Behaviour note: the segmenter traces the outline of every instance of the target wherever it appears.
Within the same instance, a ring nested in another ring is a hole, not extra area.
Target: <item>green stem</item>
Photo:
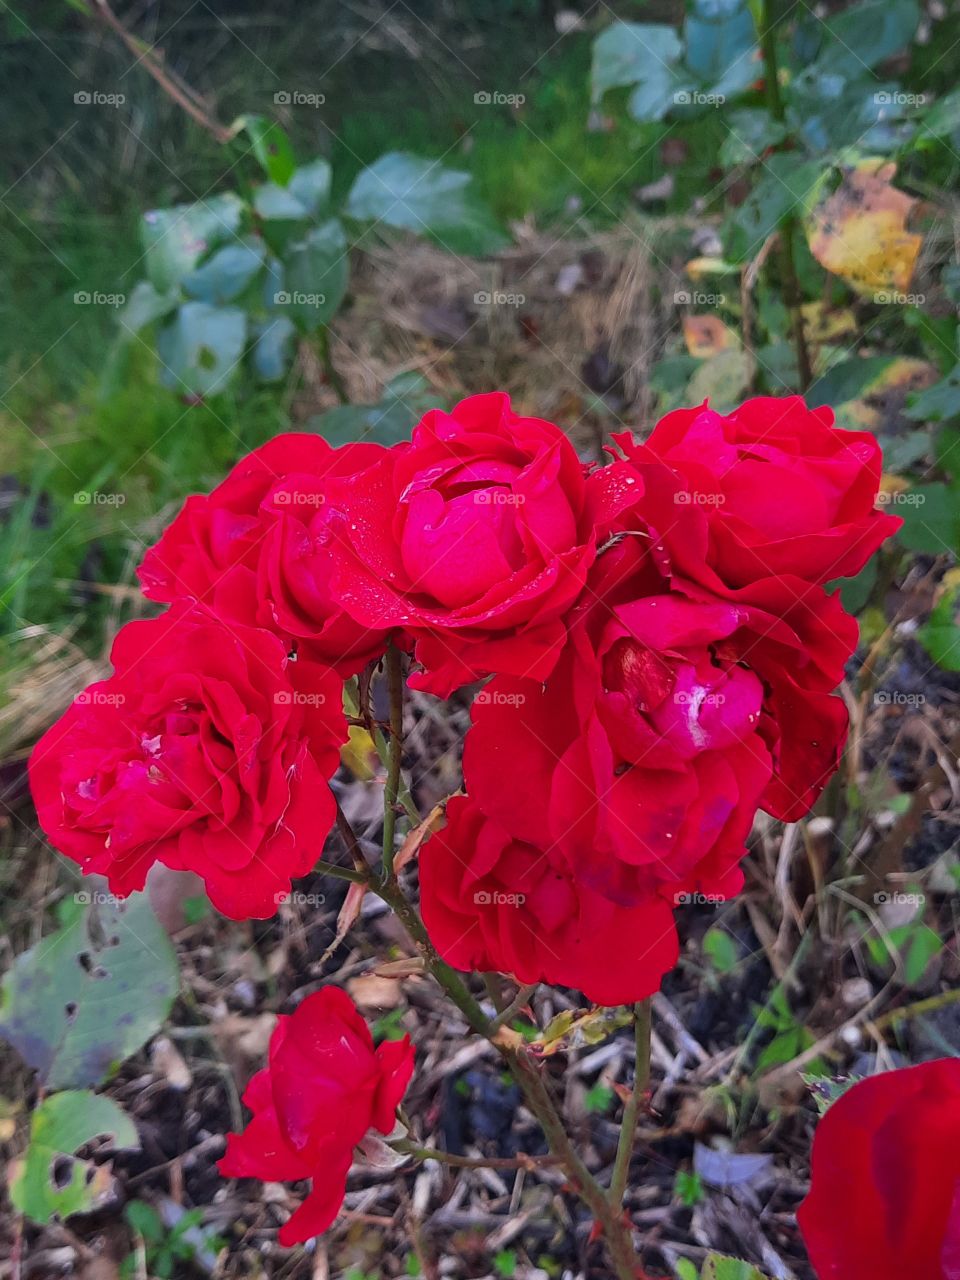
[[[354,883],[362,883],[366,882],[367,877],[359,871],[333,864],[320,860],[314,865],[314,871]]]
[[[345,385],[333,362],[331,348],[329,327],[323,324],[318,331],[318,342],[319,352],[326,379],[335,392],[341,404],[349,404],[349,397]]]
[[[636,1057],[634,1082],[630,1097],[625,1104],[610,1190],[610,1202],[614,1208],[619,1208],[623,1202],[629,1171],[641,1101],[649,1083],[650,1066],[651,1000],[649,997],[635,1006],[634,1012]]]
[[[397,807],[399,791],[403,743],[403,679],[400,650],[390,641],[385,657],[390,705],[390,735],[387,776],[384,803],[383,844],[383,877],[386,882],[393,877]]]
[[[800,290],[794,254],[794,245],[798,224],[796,217],[791,213],[782,219],[780,226],[780,257],[785,303],[790,313],[792,331],[797,360],[801,391],[806,391],[812,382],[812,368],[805,335]],[[775,33],[778,21],[775,11],[775,0],[760,0],[758,30],[765,68],[764,76],[768,107],[773,118],[782,123],[785,118],[785,108],[780,89]]]

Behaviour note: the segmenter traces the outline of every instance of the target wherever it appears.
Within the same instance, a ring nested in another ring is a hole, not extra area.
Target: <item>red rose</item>
[[[740,665],[729,644],[740,624],[740,611],[725,602],[701,603],[661,594],[611,609],[593,603],[571,628],[569,647],[545,685],[499,677],[478,694],[464,752],[464,777],[469,794],[516,837],[534,844],[557,842],[572,860],[578,879],[619,902],[638,902],[656,893],[672,904],[678,894],[694,890],[724,896],[739,889],[742,879],[737,867],[761,796],[771,777],[772,755],[761,731],[764,688],[756,674]]]
[[[844,677],[844,665],[856,647],[858,623],[845,612],[838,596],[799,577],[785,573],[758,578],[742,587],[726,586],[708,564],[714,516],[706,508],[677,500],[690,495],[675,473],[621,436],[627,458],[593,472],[588,479],[588,501],[600,532],[601,553],[591,571],[580,609],[613,602],[629,629],[635,623],[631,611],[643,616],[650,607],[643,598],[669,593],[675,604],[685,599],[705,606],[728,605],[738,622],[723,644],[724,653],[755,672],[766,688],[760,731],[773,757],[774,774],[760,804],[775,816],[792,822],[807,812],[838,765],[848,725],[844,701],[833,693]]]
[[[426,671],[411,678],[411,685],[443,696],[485,674],[500,672],[544,678],[556,661],[566,635],[562,616],[580,591],[595,553],[595,531],[586,511],[584,471],[568,439],[553,423],[513,414],[506,394],[496,393],[464,399],[451,413],[430,410],[414,430],[411,443],[397,446],[370,469],[342,509],[339,536],[331,545],[339,564],[334,586],[342,606],[365,627],[401,627]]]
[[[511,974],[519,983],[548,982],[576,988],[594,1002],[607,1005],[636,1002],[658,989],[663,975],[677,963],[678,943],[670,908],[663,898],[651,894],[630,905],[621,905],[577,880],[573,861],[544,832],[536,845],[516,838],[494,820],[487,819],[472,799],[457,797],[448,803],[448,826],[430,838],[420,854],[421,903],[424,922],[437,951],[451,966],[464,971],[497,971]]]
[[[212,903],[231,918],[272,917],[292,878],[306,874],[317,860],[336,811],[328,781],[339,765],[339,749],[346,736],[340,680],[328,668],[306,660],[289,661],[281,640],[260,629],[222,625],[195,606],[179,606],[157,619],[130,623],[118,633],[111,653],[115,675],[89,687],[39,741],[30,759],[30,780],[40,822],[52,844],[88,871],[107,876],[111,889],[122,896],[141,888],[154,861],[202,876]]]
[[[741,586],[768,575],[794,575],[814,584],[858,573],[885,538],[894,533],[902,521],[875,509],[881,473],[881,451],[873,434],[835,428],[830,408],[808,409],[800,396],[752,398],[726,417],[706,406],[670,412],[658,423],[646,443],[647,452],[670,467],[682,479],[687,506],[701,506],[709,515],[708,563],[726,585]],[[626,436],[617,438],[628,456],[635,450]],[[670,541],[672,531],[664,529],[660,533]]]
[[[360,443],[334,449],[319,436],[294,433],[279,435],[241,460],[210,494],[190,497],[157,544],[148,550],[138,572],[143,592],[150,599],[168,603],[184,598],[203,602],[224,619],[268,628],[288,640],[299,640],[302,651],[335,667],[342,675],[353,675],[383,648],[386,633],[357,625],[333,600],[328,584],[332,561],[325,548],[332,536],[331,523],[358,483],[364,470],[388,452],[379,445]]]
[[[796,1215],[818,1280],[960,1280],[960,1060],[945,1059],[884,1073],[859,1082],[833,1103],[820,1121],[813,1142],[811,1189]]]
[[[287,1247],[322,1233],[331,1225],[342,1203],[354,1149],[371,1127],[387,1135],[394,1127],[396,1109],[408,1085],[414,1066],[414,1052],[409,1037],[383,1043],[375,1050],[370,1030],[347,993],[327,986],[303,1000],[292,1015],[279,1017],[270,1041],[268,1065],[251,1079],[242,1099],[254,1116],[241,1134],[229,1134],[227,1150],[217,1166],[225,1176],[258,1178],[268,1182],[312,1179],[311,1192],[279,1232],[279,1242]]]

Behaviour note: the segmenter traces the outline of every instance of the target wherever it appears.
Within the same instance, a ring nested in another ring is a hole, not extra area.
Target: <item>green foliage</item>
[[[946,671],[960,671],[960,583],[953,583],[942,594],[931,613],[929,620],[919,633],[919,638],[933,660]]]
[[[408,437],[419,419],[429,408],[443,407],[423,376],[414,371],[400,374],[387,383],[379,403],[370,405],[345,405],[336,407],[310,419],[308,425],[335,446],[354,440],[366,440],[390,446]]]
[[[677,1264],[677,1274],[680,1280],[767,1280],[759,1270],[743,1260],[710,1252],[705,1260],[702,1269],[699,1273],[695,1265],[687,1259],[680,1260]]]
[[[872,926],[868,926],[865,942],[872,963],[882,972],[893,971],[896,956],[902,965],[903,980],[906,986],[914,986],[922,980],[932,962],[941,952],[944,944],[939,935],[924,922],[924,897],[914,891],[911,896],[918,902],[918,909],[911,920],[878,933]],[[856,912],[855,918],[866,927],[866,920]]]
[[[685,1207],[692,1208],[704,1198],[705,1191],[701,1177],[696,1171],[678,1170],[674,1182],[674,1195]]]
[[[601,1083],[597,1083],[588,1090],[584,1096],[584,1105],[589,1114],[603,1114],[609,1111],[616,1095],[610,1087]]]
[[[739,954],[735,940],[725,929],[718,925],[714,925],[709,928],[704,936],[703,943],[704,954],[714,969],[721,974],[731,973],[736,967],[739,961]]]
[[[503,1249],[495,1255],[493,1262],[496,1273],[506,1280],[511,1280],[515,1276],[518,1258],[516,1251],[509,1249]]]
[[[507,240],[474,190],[469,174],[401,151],[386,154],[358,174],[339,210],[334,206],[331,166],[322,158],[298,166],[290,139],[277,123],[252,115],[239,117],[234,129],[245,132],[267,179],[244,197],[232,192],[146,213],[141,224],[147,279],[135,287],[120,318],[120,349],[152,325],[161,324],[156,339],[163,385],[192,401],[220,395],[237,375],[247,353],[254,376],[264,382],[280,381],[288,368],[296,336],[310,337],[331,323],[348,291],[351,246],[385,228],[427,236],[456,252],[482,254],[503,246]]]
[[[104,1181],[90,1162],[74,1157],[78,1150],[102,1135],[109,1135],[115,1148],[139,1148],[139,1140],[133,1123],[111,1099],[83,1090],[69,1090],[45,1098],[32,1113],[29,1145],[11,1180],[10,1195],[15,1208],[37,1223],[47,1223],[54,1217],[65,1218],[74,1213],[90,1211],[104,1187]]]
[[[155,1209],[145,1201],[133,1200],[125,1206],[125,1216],[130,1227],[143,1241],[147,1269],[150,1275],[161,1280],[169,1280],[182,1274],[184,1266],[190,1267],[201,1250],[218,1251],[225,1243],[218,1237],[201,1231],[202,1209],[195,1209],[183,1212],[169,1228]],[[121,1275],[126,1279],[137,1275],[136,1256],[131,1254],[121,1265]]]
[[[122,1060],[134,1052],[161,1027],[179,987],[179,973],[174,949],[143,894],[134,895],[121,904],[103,894],[104,901],[92,902],[90,892],[76,893],[63,927],[17,957],[0,990],[0,1035],[14,1046],[48,1088],[95,1086],[108,1077]]]
[[[771,1068],[791,1061],[814,1043],[814,1038],[811,1032],[798,1021],[791,1008],[783,984],[777,984],[766,1006],[756,1008],[756,1021],[758,1026],[773,1033],[772,1037],[760,1053],[753,1074],[758,1077]]]

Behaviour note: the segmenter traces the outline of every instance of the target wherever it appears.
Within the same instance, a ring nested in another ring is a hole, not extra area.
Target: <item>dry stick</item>
[[[398,1139],[387,1143],[395,1150],[422,1160],[431,1159],[457,1168],[519,1170],[534,1167],[551,1167],[560,1163],[558,1157],[551,1155],[532,1155],[520,1153],[515,1157],[472,1157],[455,1155],[438,1149],[422,1146],[411,1140]]]
[[[137,62],[141,63],[169,97],[220,143],[225,144],[233,140],[234,132],[218,121],[204,105],[199,95],[186,83],[163,67],[161,55],[153,48],[130,33],[113,12],[107,0],[86,0],[89,14],[100,21],[116,34]]]
[[[651,1001],[649,997],[634,1006],[635,1038],[635,1078],[630,1097],[625,1104],[614,1167],[611,1179],[609,1199],[614,1209],[619,1211],[625,1193],[641,1100],[649,1083],[650,1071],[651,1019]]]
[[[802,392],[806,391],[812,381],[812,369],[804,329],[804,322],[800,302],[800,293],[793,248],[797,222],[792,212],[781,220],[780,250],[785,299],[790,314]],[[775,36],[777,20],[774,14],[775,0],[762,0],[758,25],[765,72],[764,77],[769,110],[774,119],[783,123],[785,117],[785,107],[780,93]]]

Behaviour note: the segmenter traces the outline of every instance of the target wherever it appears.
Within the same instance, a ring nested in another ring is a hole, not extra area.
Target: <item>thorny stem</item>
[[[611,1181],[609,1198],[614,1209],[619,1209],[623,1202],[635,1138],[640,1104],[649,1082],[650,1066],[651,1001],[649,997],[635,1005],[634,1016],[636,1057],[634,1084],[629,1098],[625,1104],[614,1167]]]
[[[393,878],[394,846],[403,744],[403,681],[400,650],[391,641],[386,650],[386,667],[390,708],[390,734],[387,777],[384,802],[383,845],[383,877],[385,882]]]
[[[801,391],[806,392],[812,381],[812,369],[805,334],[800,291],[794,255],[794,242],[797,229],[797,219],[792,213],[782,219],[780,226],[780,252],[785,301],[790,314],[799,374]],[[785,110],[779,86],[775,32],[778,20],[775,11],[776,0],[760,0],[758,30],[764,62],[764,78],[769,111],[775,119],[782,122],[785,118]]]
[[[514,1018],[529,1001],[536,990],[538,983],[520,987],[516,996],[495,1018],[492,1025],[496,1029],[506,1025]]]
[[[637,1280],[640,1265],[633,1246],[631,1224],[619,1205],[612,1205],[604,1189],[588,1169],[569,1138],[562,1119],[542,1077],[540,1067],[523,1045],[503,1034],[502,1029],[489,1020],[461,977],[440,957],[428,935],[419,914],[403,893],[396,878],[383,882],[364,861],[368,887],[391,907],[412,938],[427,968],[465,1017],[470,1027],[492,1043],[522,1089],[529,1107],[541,1126],[551,1154],[566,1172],[572,1188],[593,1214],[602,1231],[617,1280]],[[360,843],[338,805],[337,825],[356,861]]]

